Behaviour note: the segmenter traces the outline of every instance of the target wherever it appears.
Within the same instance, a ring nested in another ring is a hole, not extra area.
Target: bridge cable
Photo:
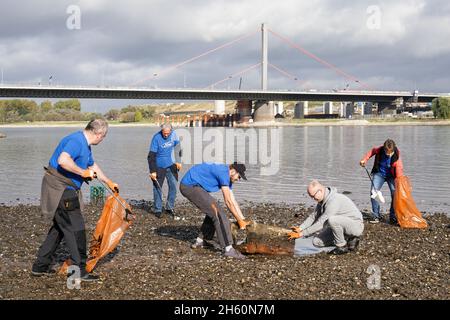
[[[241,70],[242,71],[240,71],[228,76],[225,78],[210,85],[204,88],[205,89],[211,88],[211,89],[218,84],[219,84],[233,78],[234,77],[238,75],[240,75],[249,71],[261,65],[261,62],[260,62],[256,64]]]
[[[375,90],[374,89],[364,83],[354,76],[349,74],[330,63],[320,58],[299,45],[294,43],[285,37],[277,33],[270,29],[267,30],[274,35],[287,43],[292,47],[298,50],[304,54],[324,65],[327,67],[332,69],[337,73],[357,83],[361,86],[365,88],[371,90]]]
[[[276,70],[287,77],[297,82],[297,81],[305,83],[306,82],[305,80],[301,80],[297,77],[282,69],[270,63],[268,63],[268,65]]]
[[[222,49],[242,40],[252,36],[258,32],[260,31],[258,30],[253,32],[252,32],[236,39],[209,50],[205,52],[176,64],[169,67],[161,71],[143,79],[135,82],[129,86],[133,86],[143,82],[149,80],[150,78],[157,77],[168,72],[172,70],[180,67],[186,64],[196,60],[218,50]]]

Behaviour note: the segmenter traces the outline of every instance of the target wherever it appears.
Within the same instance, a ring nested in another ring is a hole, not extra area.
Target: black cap
[[[230,166],[234,169],[239,173],[240,177],[244,179],[244,180],[248,180],[247,179],[245,175],[246,167],[244,164],[240,164],[240,163],[235,162]]]

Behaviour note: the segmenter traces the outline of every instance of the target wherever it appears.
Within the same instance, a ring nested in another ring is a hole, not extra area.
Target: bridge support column
[[[352,118],[354,109],[354,105],[353,102],[349,102],[345,104],[344,113],[344,117],[347,118]]]
[[[245,123],[249,122],[249,119],[251,119],[252,109],[252,101],[250,100],[238,100],[237,103],[236,109],[238,117],[238,123]]]
[[[308,101],[300,101],[296,103],[294,109],[294,118],[299,119],[303,119],[306,114],[307,116],[308,112]]]
[[[254,118],[254,122],[263,121],[272,121],[274,120],[273,111],[273,101],[257,100],[255,104]]]
[[[333,114],[333,102],[329,101],[325,102],[324,103],[324,114]]]

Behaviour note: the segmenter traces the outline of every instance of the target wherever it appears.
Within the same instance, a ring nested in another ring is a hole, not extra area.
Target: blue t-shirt
[[[58,145],[55,150],[49,162],[50,166],[56,169],[63,175],[71,179],[79,190],[83,182],[83,178],[81,176],[65,170],[58,164],[58,159],[62,152],[65,152],[69,154],[74,162],[82,169],[86,169],[94,164],[94,160],[92,155],[91,148],[88,143],[82,131],[78,131],[63,138]]]
[[[180,183],[190,186],[200,186],[208,192],[214,192],[219,191],[221,187],[226,186],[232,188],[232,185],[229,174],[229,166],[224,164],[206,163],[195,165],[186,173]]]
[[[380,161],[379,166],[379,171],[381,175],[385,178],[388,178],[392,176],[391,169],[391,159],[390,157],[386,155],[384,151],[380,151],[382,152]]]
[[[166,138],[163,137],[161,131],[160,131],[154,135],[151,142],[150,147],[150,151],[156,153],[156,163],[157,167],[162,168],[168,168],[174,164],[173,155],[173,151],[175,146],[179,143],[179,139],[175,132],[176,131],[172,131],[170,135]]]

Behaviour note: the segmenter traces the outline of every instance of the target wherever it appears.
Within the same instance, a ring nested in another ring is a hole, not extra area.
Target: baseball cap
[[[247,180],[245,173],[246,169],[246,167],[245,165],[240,163],[235,162],[231,165],[239,174],[242,179]]]

